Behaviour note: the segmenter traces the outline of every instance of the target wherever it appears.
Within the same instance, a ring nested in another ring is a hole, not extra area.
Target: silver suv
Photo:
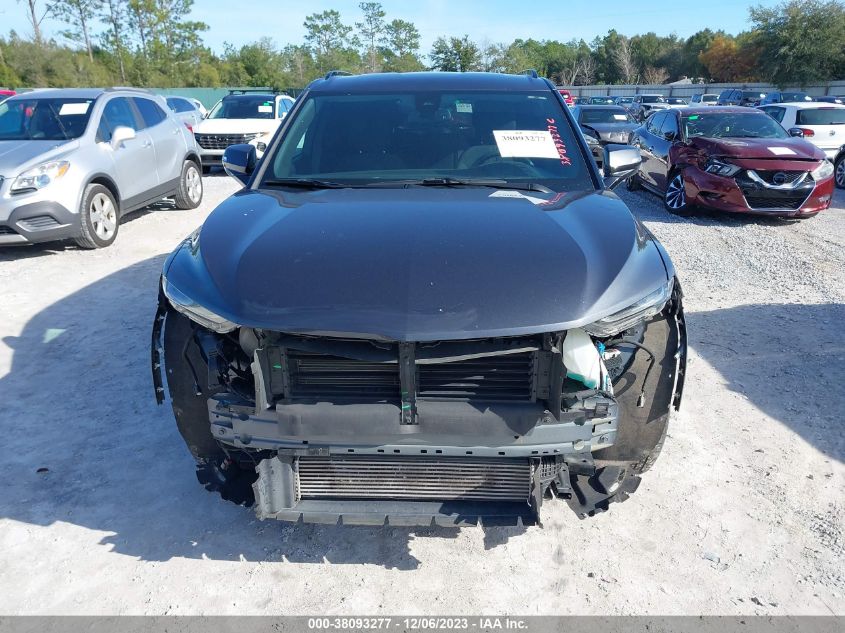
[[[0,103],[0,245],[41,242],[72,238],[83,248],[102,248],[113,243],[117,235],[121,216],[164,198],[173,197],[178,209],[193,209],[201,203],[203,191],[200,159],[194,137],[184,124],[174,118],[163,98],[137,89],[50,89],[21,94]]]

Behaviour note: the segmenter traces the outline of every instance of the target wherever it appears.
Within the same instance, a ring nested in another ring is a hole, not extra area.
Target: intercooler
[[[530,494],[531,468],[528,459],[469,459],[453,458],[439,459],[415,457],[368,457],[362,456],[316,457],[309,456],[297,459],[297,496],[302,499],[350,498],[354,499],[463,500],[526,500]]]

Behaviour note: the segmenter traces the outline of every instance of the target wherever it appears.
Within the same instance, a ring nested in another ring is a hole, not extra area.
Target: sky
[[[652,0],[648,3],[629,0],[381,0],[388,19],[400,18],[414,22],[421,33],[422,52],[427,53],[438,36],[460,36],[467,34],[477,42],[509,42],[517,38],[554,39],[564,41],[579,37],[589,41],[613,28],[625,36],[653,31],[660,35],[675,33],[684,38],[703,28],[721,29],[734,34],[748,28],[748,8],[754,5],[775,6],[782,0],[708,0],[699,3],[680,0]],[[216,52],[222,52],[224,41],[239,46],[268,35],[280,46],[290,43],[301,43],[304,35],[303,22],[306,15],[328,9],[338,9],[344,22],[351,25],[360,20],[359,0],[346,0],[293,2],[289,0],[195,0],[192,18],[206,22],[210,28],[204,35],[204,42]],[[5,35],[11,29],[29,36],[32,30],[25,18],[25,3],[18,0],[0,0],[0,32]],[[54,35],[63,27],[49,18],[42,26],[47,34]]]

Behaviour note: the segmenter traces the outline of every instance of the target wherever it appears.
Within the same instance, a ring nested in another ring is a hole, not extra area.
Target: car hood
[[[711,138],[697,137],[690,140],[692,145],[710,155],[746,159],[810,160],[825,160],[825,153],[804,139],[790,137],[785,139],[761,138]]]
[[[281,121],[280,119],[202,119],[194,128],[194,133],[211,134],[245,134],[256,133],[260,134],[275,131]]]
[[[486,189],[411,188],[322,190],[317,192],[243,191],[226,200],[208,217],[196,241],[187,240],[164,265],[167,282],[219,315],[241,325],[288,332],[414,341],[478,338],[562,330],[583,325],[626,307],[667,282],[667,269],[653,241],[619,198],[608,192],[569,194],[546,206],[516,193]]]
[[[55,141],[24,140],[20,141],[0,141],[0,176],[8,178],[14,177],[35,163],[39,163],[53,158],[73,149],[78,146],[78,141],[74,140],[66,141]]]
[[[591,129],[597,132],[602,140],[616,142],[627,142],[629,134],[639,127],[639,124],[628,122],[619,122],[617,123],[591,123],[583,124],[584,129]]]

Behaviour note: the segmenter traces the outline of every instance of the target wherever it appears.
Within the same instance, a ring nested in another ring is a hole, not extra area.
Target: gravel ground
[[[95,252],[52,246],[0,250],[0,400],[4,407],[0,422],[6,448],[0,474],[7,483],[0,492],[0,612],[66,614],[362,613],[471,614],[845,614],[845,445],[842,421],[845,350],[845,195],[838,190],[834,208],[806,222],[714,216],[680,219],[666,215],[657,198],[645,193],[620,193],[672,254],[684,285],[692,349],[683,411],[674,418],[662,456],[630,500],[593,519],[580,522],[564,503],[546,504],[544,529],[418,529],[299,526],[257,521],[249,510],[230,505],[204,491],[194,480],[192,462],[176,430],[169,407],[155,407],[149,372],[149,330],[155,307],[157,278],[164,256],[236,187],[225,177],[209,177],[203,207],[190,213],[164,208],[132,215],[112,248]]]

